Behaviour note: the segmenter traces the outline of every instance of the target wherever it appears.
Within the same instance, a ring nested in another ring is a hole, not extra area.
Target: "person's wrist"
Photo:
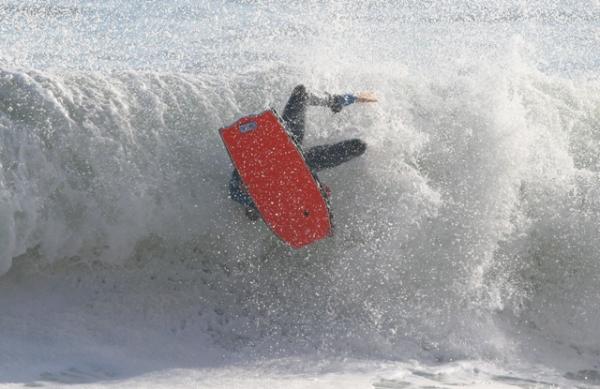
[[[356,102],[357,101],[357,97],[352,94],[348,94],[350,93],[342,95],[343,101],[343,105],[345,106],[350,105]]]

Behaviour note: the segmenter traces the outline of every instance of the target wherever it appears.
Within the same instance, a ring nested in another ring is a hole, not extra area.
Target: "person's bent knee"
[[[293,88],[292,94],[293,96],[295,95],[299,95],[303,96],[306,95],[306,87],[302,84],[300,84]]]
[[[353,155],[361,155],[366,151],[367,145],[365,142],[360,139],[353,139],[349,141],[350,143],[349,148],[351,151]]]

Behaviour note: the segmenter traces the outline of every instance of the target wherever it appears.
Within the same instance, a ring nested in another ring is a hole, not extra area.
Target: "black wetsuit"
[[[320,97],[306,91],[304,86],[300,85],[295,87],[285,107],[282,117],[284,124],[297,144],[301,145],[304,137],[306,106],[325,106],[337,113],[346,105],[348,105],[347,96],[337,95],[328,95]],[[315,173],[321,170],[337,166],[363,154],[366,149],[366,145],[361,139],[351,139],[328,145],[322,145],[313,147],[304,152],[304,157],[311,170]],[[238,172],[234,169],[229,184],[229,192],[232,199],[242,204],[248,209],[256,211],[256,208],[250,196],[244,188]]]

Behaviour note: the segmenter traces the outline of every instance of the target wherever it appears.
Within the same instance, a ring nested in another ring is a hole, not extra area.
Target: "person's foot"
[[[250,221],[256,221],[260,219],[260,215],[256,209],[254,208],[246,207],[245,212],[245,213],[247,217]]]
[[[345,147],[346,153],[350,156],[354,157],[362,155],[366,150],[367,146],[365,142],[360,139],[355,138],[345,141]]]

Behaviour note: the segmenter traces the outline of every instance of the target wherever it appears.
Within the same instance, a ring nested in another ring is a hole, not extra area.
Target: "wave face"
[[[277,336],[299,345],[390,357],[407,354],[407,347],[459,356],[497,356],[512,352],[520,329],[532,328],[552,342],[563,342],[591,352],[600,351],[598,336],[600,285],[600,85],[596,80],[598,59],[580,55],[590,40],[573,43],[573,34],[584,37],[597,19],[597,10],[582,11],[580,7],[523,9],[506,2],[500,12],[491,5],[476,7],[470,3],[424,8],[419,1],[398,12],[392,5],[366,3],[352,12],[339,3],[313,2],[284,11],[275,4],[248,2],[164,5],[158,2],[145,10],[132,10],[121,4],[43,7],[0,7],[4,19],[48,22],[30,24],[31,38],[51,28],[46,49],[26,42],[6,50],[0,61],[0,272],[6,273],[16,261],[30,261],[43,270],[50,264],[65,261],[122,265],[160,256],[165,264],[147,263],[164,270],[175,263],[209,263],[217,292],[231,297],[222,309],[231,317],[247,316],[246,324],[224,326],[220,331],[253,346]],[[359,135],[370,145],[365,157],[320,175],[332,189],[336,236],[297,252],[278,242],[263,225],[248,223],[238,206],[227,199],[227,181],[232,168],[216,131],[243,115],[271,106],[280,110],[294,85],[301,82],[316,90],[340,91],[374,89],[381,98],[376,106],[354,106],[335,116],[318,108],[310,110],[306,144],[314,145]],[[75,19],[80,30],[68,33],[98,41],[81,48],[68,45],[63,53],[51,51],[65,24]],[[160,23],[167,23],[161,35],[126,55],[127,45],[141,43]],[[86,22],[105,14],[109,31],[91,33]],[[232,28],[222,34],[191,22],[192,16]],[[136,28],[115,36],[125,14]],[[556,50],[543,51],[558,36],[563,38]],[[558,20],[578,20],[577,27],[554,24]],[[180,32],[164,19],[170,16],[182,24]],[[532,41],[531,32],[542,26],[542,34]],[[16,42],[19,34],[14,30],[7,41]],[[110,48],[120,36],[125,43]]]

